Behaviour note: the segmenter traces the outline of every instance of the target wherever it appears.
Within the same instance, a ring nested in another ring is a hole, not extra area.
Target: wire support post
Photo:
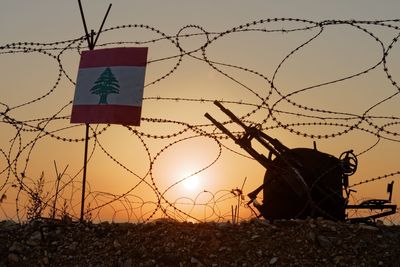
[[[108,8],[104,17],[102,21],[101,25],[97,34],[92,29],[89,33],[84,13],[82,5],[81,0],[78,0],[79,7],[82,21],[89,50],[94,50],[95,47],[100,34],[103,28],[105,22],[108,16],[110,10],[113,4],[109,4]],[[88,151],[89,129],[89,123],[85,123],[85,136],[84,159],[83,169],[82,188],[81,208],[80,215],[80,222],[84,221],[85,198],[86,179],[87,171],[87,159]],[[96,38],[93,37],[96,35]]]
[[[82,193],[81,204],[80,221],[82,222],[84,221],[85,195],[86,182],[87,166],[88,145],[89,136],[89,124],[86,124],[85,127],[85,138],[84,157],[83,173],[82,186]]]

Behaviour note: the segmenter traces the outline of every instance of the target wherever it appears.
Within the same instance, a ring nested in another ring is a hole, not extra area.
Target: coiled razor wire
[[[400,88],[393,74],[399,71],[391,68],[388,62],[397,60],[395,50],[399,48],[398,41],[400,34],[399,20],[376,20],[372,21],[342,20],[313,21],[293,18],[274,18],[254,21],[220,32],[210,32],[198,25],[187,25],[178,30],[177,34],[170,35],[148,25],[138,24],[122,25],[103,30],[103,34],[125,30],[135,30],[136,41],[119,40],[100,44],[96,47],[145,46],[153,47],[159,45],[173,47],[173,53],[149,59],[148,68],[160,63],[170,63],[169,69],[145,84],[145,91],[173,77],[184,67],[184,61],[189,59],[206,64],[210,72],[220,75],[252,97],[248,99],[236,99],[228,95],[221,100],[206,95],[192,98],[180,95],[157,95],[145,94],[143,105],[156,101],[159,105],[181,103],[206,104],[217,100],[224,104],[237,108],[245,107],[248,111],[239,118],[248,125],[257,125],[261,131],[281,130],[289,135],[314,140],[334,139],[351,134],[366,134],[374,139],[370,145],[357,152],[358,156],[372,152],[383,140],[397,146],[400,140],[399,133],[394,129],[400,125],[400,117],[395,115],[373,115],[373,111],[397,100]],[[242,188],[210,191],[206,190],[200,191],[194,198],[183,196],[173,199],[168,192],[193,176],[203,173],[221,160],[223,154],[232,153],[244,158],[250,158],[228,142],[226,136],[209,123],[198,123],[185,119],[172,119],[157,117],[142,117],[142,123],[170,130],[169,134],[158,134],[139,127],[123,126],[140,145],[147,156],[143,159],[143,166],[149,166],[143,175],[130,167],[107,149],[107,143],[100,138],[112,128],[121,126],[103,125],[91,125],[89,139],[93,144],[88,161],[97,153],[103,153],[109,160],[110,165],[116,165],[135,179],[135,184],[121,194],[94,190],[89,187],[87,195],[86,219],[104,221],[104,210],[111,211],[113,220],[144,222],[160,217],[166,217],[183,221],[234,220],[232,211],[227,203],[234,203],[236,220],[255,216],[251,212],[239,218],[239,208],[246,209]],[[83,143],[84,138],[71,136],[70,132],[82,126],[69,124],[72,101],[67,99],[45,117],[22,119],[17,111],[35,108],[34,104],[46,105],[46,101],[60,88],[60,83],[67,82],[70,88],[74,88],[75,82],[65,62],[66,54],[79,55],[81,51],[87,49],[84,36],[73,39],[49,43],[21,42],[0,45],[0,56],[10,56],[35,54],[55,62],[57,71],[54,83],[48,90],[25,102],[12,105],[0,99],[1,128],[12,132],[10,140],[2,140],[0,167],[0,207],[4,218],[24,220],[35,212],[36,217],[53,208],[53,215],[77,218],[79,203],[81,168],[72,175],[67,169],[61,176],[57,170],[57,178],[45,181],[42,175],[40,180],[29,173],[31,161],[38,143],[44,140],[54,140],[65,143]],[[350,73],[338,78],[321,82],[288,92],[276,81],[288,63],[318,40],[323,39],[326,31],[333,28],[342,29],[349,28],[369,39],[377,48],[380,57],[372,64],[355,73]],[[270,76],[261,69],[256,69],[217,60],[210,50],[221,40],[229,40],[239,34],[244,38],[251,33],[274,38],[278,34],[301,36],[300,40],[279,62]],[[350,113],[301,104],[296,97],[348,81],[367,76],[374,72],[382,73],[393,90],[389,94],[358,113]],[[211,141],[216,145],[217,153],[211,156],[207,165],[161,188],[154,171],[165,152],[187,141],[201,138]],[[391,170],[376,177],[368,177],[353,184],[350,188],[384,179],[400,177],[400,170]],[[264,85],[262,89],[251,86],[241,74],[245,74],[255,80],[262,80]],[[185,49],[184,42],[201,37],[203,42],[192,49]],[[376,30],[390,32],[390,41],[384,40],[376,34]],[[146,199],[139,193],[142,187],[153,192],[153,196]],[[157,150],[152,149],[152,142],[162,140],[165,144]],[[7,203],[15,205],[15,212],[11,212],[2,206]],[[1,91],[12,90],[2,85]],[[234,135],[242,135],[242,131],[234,131]],[[227,120],[222,123],[228,126],[232,121]],[[193,211],[200,207],[200,214]],[[15,196],[15,202],[8,197]]]

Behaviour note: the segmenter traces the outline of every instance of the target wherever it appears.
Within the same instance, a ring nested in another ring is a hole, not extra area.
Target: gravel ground
[[[121,223],[117,224],[113,223],[87,224],[38,221],[22,224],[6,221],[0,222],[0,266],[119,266],[123,267],[136,266],[400,266],[400,226],[394,226],[339,223],[321,219],[278,221],[271,223],[261,220],[254,220],[238,224],[222,223],[186,223],[163,220],[143,224]]]

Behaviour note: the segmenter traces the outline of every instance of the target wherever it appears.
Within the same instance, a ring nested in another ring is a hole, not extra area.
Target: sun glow
[[[193,191],[199,188],[199,186],[200,182],[199,179],[196,175],[194,176],[189,177],[182,182],[184,187],[187,191]]]

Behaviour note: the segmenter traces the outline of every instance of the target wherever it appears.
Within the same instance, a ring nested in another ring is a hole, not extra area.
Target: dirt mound
[[[222,223],[183,223],[164,220],[144,224],[116,223],[85,224],[38,221],[20,225],[9,221],[0,222],[0,266],[119,266],[123,267],[136,266],[400,266],[400,226],[394,226],[339,223],[321,219],[313,220],[302,220],[278,221],[271,223],[260,220],[255,220],[238,224]]]

